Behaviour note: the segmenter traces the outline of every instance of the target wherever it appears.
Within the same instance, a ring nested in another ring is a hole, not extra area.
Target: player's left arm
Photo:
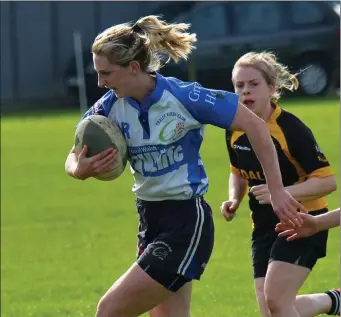
[[[187,96],[183,99],[184,103],[197,121],[203,124],[211,124],[226,129],[244,131],[248,138],[254,151],[262,166],[271,195],[270,200],[274,211],[281,220],[289,220],[294,222],[295,224],[300,225],[300,218],[297,212],[297,208],[305,212],[304,206],[294,199],[290,193],[284,188],[277,155],[275,147],[265,122],[239,102],[239,96],[232,93],[216,90],[208,90],[195,83],[186,87],[183,91]]]
[[[318,145],[316,140],[311,130],[301,122],[297,121],[292,127],[295,131],[291,131],[290,135],[286,135],[290,153],[300,165],[307,175],[307,178],[304,182],[286,187],[290,194],[295,198],[302,201],[320,198],[327,195],[336,190],[337,186],[335,176],[327,159]]]

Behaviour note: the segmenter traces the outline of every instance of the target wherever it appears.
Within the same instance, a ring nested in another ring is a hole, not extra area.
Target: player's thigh
[[[149,311],[153,308],[166,300],[173,295],[173,293],[154,280],[140,268],[138,264],[134,263],[124,275],[114,283],[114,284],[106,293],[99,302],[96,317],[135,317]]]
[[[190,317],[190,305],[192,289],[192,282],[187,283],[180,289],[172,295],[166,300],[154,308],[150,312],[150,317]]]
[[[307,278],[311,271],[309,268],[290,263],[278,261],[272,261],[269,265],[265,281],[264,287],[265,297],[268,304],[272,302],[287,304],[294,303],[297,294],[304,282]]]

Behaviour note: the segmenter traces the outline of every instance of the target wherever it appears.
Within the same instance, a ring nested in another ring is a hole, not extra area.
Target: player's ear
[[[132,73],[133,74],[137,74],[140,70],[141,69],[140,64],[136,61],[131,61],[129,65],[130,70]]]
[[[276,91],[276,89],[275,85],[270,84],[269,86],[268,84],[269,90],[269,94],[270,96],[274,96],[274,95]]]

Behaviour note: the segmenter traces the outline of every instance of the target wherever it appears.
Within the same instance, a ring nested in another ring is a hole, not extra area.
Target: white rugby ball
[[[95,177],[97,180],[108,181],[113,180],[119,177],[123,172],[127,163],[128,154],[126,141],[118,125],[113,123],[111,120],[104,116],[98,115],[92,115],[83,119],[78,125],[75,132],[75,152],[79,154],[85,144],[88,148],[87,157],[91,157],[110,147],[117,149],[117,162],[112,166],[111,170]]]

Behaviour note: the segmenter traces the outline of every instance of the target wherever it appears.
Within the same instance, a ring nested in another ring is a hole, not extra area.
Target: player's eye
[[[101,75],[105,76],[109,76],[111,72],[104,71],[100,72],[101,74]]]

